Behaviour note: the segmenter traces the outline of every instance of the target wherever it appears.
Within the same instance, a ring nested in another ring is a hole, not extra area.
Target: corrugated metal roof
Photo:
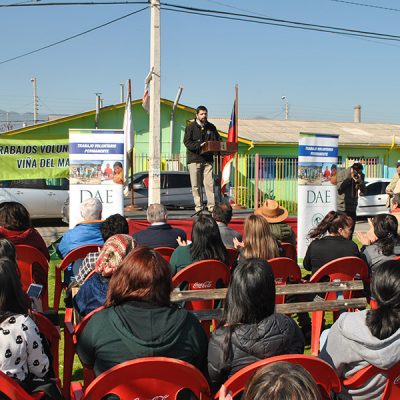
[[[298,143],[299,133],[314,133],[339,134],[339,143],[343,145],[386,146],[400,145],[400,125],[392,124],[383,124],[339,122],[285,121],[268,120],[258,119],[239,119],[238,123],[239,137],[252,141],[255,145],[262,144]],[[214,118],[209,121],[215,124],[218,130],[227,131],[229,126],[229,119],[225,118]]]

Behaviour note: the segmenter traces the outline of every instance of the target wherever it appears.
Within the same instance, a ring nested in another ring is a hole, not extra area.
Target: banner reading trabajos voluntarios
[[[55,178],[66,177],[69,175],[69,146],[68,139],[43,138],[27,139],[28,135],[23,138],[18,134],[18,139],[14,136],[10,136],[4,134],[0,136],[0,180],[21,179]]]

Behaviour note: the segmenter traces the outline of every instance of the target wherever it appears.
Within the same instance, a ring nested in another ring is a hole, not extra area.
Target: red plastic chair
[[[248,381],[258,368],[276,362],[283,361],[302,365],[312,376],[328,400],[331,392],[339,393],[341,390],[341,382],[334,369],[326,362],[316,357],[297,354],[293,354],[291,355],[282,355],[268,358],[251,364],[240,370],[228,379],[224,384],[228,391],[231,391],[233,397],[243,391]],[[214,398],[218,400],[219,393],[217,393]]]
[[[230,277],[229,267],[221,261],[215,260],[204,260],[195,262],[184,268],[175,275],[172,280],[173,288],[175,288],[184,283],[188,284],[187,290],[193,290],[214,289],[218,287],[227,287]],[[214,308],[214,300],[205,300],[203,301],[191,301],[185,303],[185,308],[191,310],[209,310]],[[202,321],[202,325],[208,337],[209,336],[211,323],[210,321]],[[215,321],[213,321],[213,325],[216,326]]]
[[[84,259],[88,253],[100,251],[99,250],[102,246],[92,244],[88,245],[81,246],[68,253],[62,261],[56,268],[55,281],[54,303],[53,306],[54,310],[58,311],[59,307],[62,289],[65,289],[65,286],[62,281],[61,272],[65,270],[70,264],[80,259]]]
[[[21,386],[12,379],[2,372],[0,370],[0,394],[4,394],[11,400],[37,400],[41,399],[44,395],[43,393],[37,393],[33,395],[28,394]]]
[[[180,360],[162,357],[148,357],[125,362],[114,367],[100,375],[86,388],[83,396],[80,384],[75,382],[71,385],[71,396],[73,399],[92,400],[98,400],[109,394],[116,394],[121,400],[144,399],[175,399],[178,393],[183,389],[190,389],[196,398],[203,400],[211,399],[210,390],[207,381],[200,371],[190,364]]]
[[[291,258],[293,260],[297,263],[297,253],[296,246],[290,243],[281,242],[281,246],[284,250],[285,254],[285,257]]]
[[[268,262],[271,266],[274,274],[275,280],[275,285],[285,285],[289,282],[290,283],[296,283],[300,282],[301,278],[301,271],[296,261],[290,258],[284,257],[279,257],[268,260]],[[285,295],[276,295],[276,304],[284,304],[285,300]]]
[[[60,384],[59,375],[59,346],[61,337],[59,332],[56,326],[45,316],[37,312],[32,311],[32,315],[35,322],[40,332],[47,340],[50,346],[51,352],[53,359],[53,368],[55,376],[57,379],[57,383]]]
[[[16,247],[16,255],[18,267],[21,275],[21,280],[23,291],[26,292],[28,288],[31,283],[35,283],[33,276],[33,263],[37,267],[41,269],[41,274],[45,279],[46,283],[44,286],[40,297],[42,301],[43,310],[46,311],[49,309],[48,300],[48,284],[47,286],[49,263],[45,256],[36,248],[32,246],[19,244],[14,247]]]
[[[175,249],[171,247],[158,247],[154,249],[154,250],[160,253],[164,259],[168,262],[170,261],[171,256]]]
[[[394,364],[394,366],[387,370],[383,370],[371,365],[359,371],[351,377],[342,381],[343,385],[350,389],[356,389],[364,385],[372,378],[376,375],[381,373],[387,377],[387,381],[381,400],[396,400],[400,399],[400,363]]]
[[[337,279],[341,281],[353,281],[357,276],[357,279],[361,279],[365,282],[369,282],[368,271],[368,265],[361,259],[357,257],[342,257],[327,263],[318,270],[310,279],[310,283],[320,282],[323,277],[329,277],[329,281],[331,282]],[[319,342],[324,315],[324,311],[314,311],[312,314],[312,327],[311,350],[311,354],[318,355],[319,349]],[[325,300],[336,300],[338,295],[332,291],[325,294]],[[348,299],[354,297],[354,293],[351,291],[343,291],[343,299]],[[334,317],[337,318],[337,313],[334,313]]]
[[[77,344],[80,336],[93,314],[104,308],[104,305],[87,314],[77,325],[73,323],[73,308],[66,308],[65,312],[64,331],[64,358],[63,381],[63,394],[66,399],[68,399],[70,394],[69,389],[72,380],[73,364],[74,357],[76,353]],[[94,380],[94,375],[92,366],[83,365],[84,381],[85,388]]]
[[[238,256],[239,253],[237,249],[231,248],[227,248],[228,258],[228,265],[231,270],[232,270],[234,262],[237,260]]]

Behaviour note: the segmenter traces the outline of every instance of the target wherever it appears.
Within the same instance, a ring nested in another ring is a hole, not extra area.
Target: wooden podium
[[[215,141],[206,141],[202,148],[201,153],[202,154],[206,154],[210,153],[224,155],[237,153],[238,149],[238,143],[231,142]]]

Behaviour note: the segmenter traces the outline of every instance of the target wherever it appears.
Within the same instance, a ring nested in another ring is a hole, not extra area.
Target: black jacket
[[[213,163],[213,154],[206,154],[202,155],[200,154],[201,148],[200,146],[203,142],[212,140],[215,141],[219,141],[220,139],[219,133],[214,125],[207,121],[204,127],[199,126],[196,121],[196,120],[186,127],[185,131],[184,140],[183,142],[187,149],[187,164],[194,163]]]
[[[296,323],[288,316],[281,314],[273,314],[257,324],[247,324],[237,325],[232,334],[232,349],[230,358],[226,363],[224,360],[224,340],[227,327],[222,327],[216,330],[212,335],[209,342],[208,351],[208,371],[211,382],[214,389],[219,389],[220,385],[240,369],[252,363],[268,357],[285,354],[303,354],[304,348],[304,339],[302,334]]]
[[[181,239],[186,241],[186,234],[183,230],[178,228],[174,228],[168,224],[163,224],[161,225],[152,225],[144,229],[133,234],[133,237],[139,245],[149,246],[153,248],[166,246],[167,247],[177,248],[178,244],[176,240],[180,235]]]
[[[364,195],[366,189],[365,184],[365,176],[362,172],[360,175],[360,182],[357,184],[351,176],[347,176],[343,181],[338,187],[338,195],[344,195],[344,202],[345,212],[355,213],[357,208],[358,202],[358,190],[360,191],[360,195]]]
[[[116,365],[123,362],[141,357],[160,356],[179,359],[190,363],[205,373],[206,369],[207,338],[203,329],[195,316],[186,310],[179,309],[175,306],[167,307],[161,307],[138,301],[129,301],[117,306],[104,309],[94,314],[83,331],[78,343],[78,352],[81,359],[86,365],[94,365],[94,371],[96,376]]]
[[[352,240],[348,240],[341,236],[326,236],[320,239],[316,239],[311,242],[307,249],[306,254],[303,260],[303,267],[307,270],[312,271],[312,275],[321,267],[328,262],[329,262],[338,258],[350,256],[360,257],[358,247]]]

